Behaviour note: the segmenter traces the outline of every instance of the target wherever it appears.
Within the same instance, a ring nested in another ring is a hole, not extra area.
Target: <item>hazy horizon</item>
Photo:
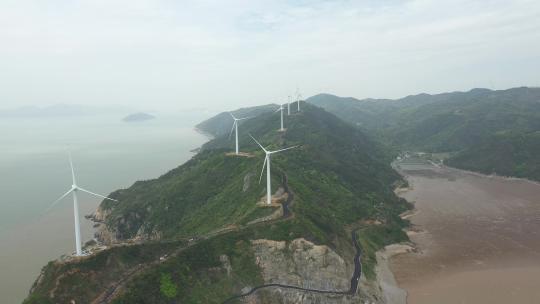
[[[165,113],[169,116],[179,115],[176,113],[167,112],[167,109],[137,108],[126,105],[118,104],[101,105],[83,104],[74,102],[76,103],[58,103],[39,105],[33,104],[29,104],[11,107],[0,107],[0,112],[5,111],[19,110],[27,108],[41,110],[64,106],[69,107],[95,109],[106,111],[107,110],[113,110],[117,113],[129,113],[142,112],[163,114]],[[533,88],[540,88],[540,86],[515,86],[517,87],[501,88],[494,88],[476,87],[465,90],[461,90],[438,92],[433,92],[429,93],[425,92],[420,92],[404,96],[393,98],[373,96],[360,98],[355,96],[346,96],[337,94],[330,92],[323,92],[317,93],[311,96],[304,96],[305,99],[321,94],[326,94],[333,95],[345,98],[354,98],[359,100],[368,99],[372,99],[377,100],[382,99],[397,100],[411,96],[426,94],[433,95],[449,93],[466,92],[476,89],[485,89],[493,91],[514,89],[522,87]],[[256,102],[250,104],[242,105],[236,108],[214,108],[198,107],[186,108],[168,109],[171,110],[175,110],[178,112],[191,112],[200,114],[203,113],[213,115],[223,111],[234,110],[244,107],[258,106],[272,103],[276,103],[279,101],[275,100],[264,103]]]
[[[344,1],[190,1],[177,2],[165,1],[65,1],[7,0],[0,3],[0,80],[3,84],[0,100],[0,108],[12,108],[27,105],[45,106],[55,104],[118,105],[163,111],[198,108],[222,110],[286,100],[298,87],[305,98],[323,92],[359,98],[397,98],[420,93],[437,93],[468,90],[478,87],[495,89],[540,85],[540,2],[528,0],[508,1]]]

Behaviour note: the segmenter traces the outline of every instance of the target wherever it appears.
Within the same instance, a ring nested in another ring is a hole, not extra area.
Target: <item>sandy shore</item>
[[[393,273],[390,269],[389,260],[395,255],[407,253],[413,249],[410,245],[394,244],[385,247],[384,249],[376,253],[377,265],[375,269],[378,284],[381,289],[381,293],[385,303],[398,304],[407,304],[407,292],[403,289],[399,287]]]
[[[400,166],[412,187],[407,191],[399,191],[400,195],[415,204],[416,212],[406,215],[413,224],[413,231],[408,234],[418,250],[412,253],[396,255],[390,259],[390,267],[399,286],[408,292],[408,304],[455,303],[495,304],[502,303],[540,303],[540,237],[540,185],[526,180],[490,177],[449,168],[428,166],[421,168],[417,164],[412,168]],[[388,276],[382,268],[381,277]],[[390,294],[395,294],[390,287]],[[381,256],[384,265],[385,257]]]

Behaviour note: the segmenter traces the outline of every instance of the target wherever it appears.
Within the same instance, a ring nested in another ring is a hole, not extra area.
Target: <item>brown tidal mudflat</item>
[[[390,265],[399,286],[408,292],[408,304],[459,303],[491,304],[506,303],[540,303],[540,185],[529,181],[484,176],[444,167],[440,168],[431,165],[401,164],[399,169],[407,178],[412,188],[400,195],[415,204],[417,212],[409,218],[418,232],[410,233],[410,238],[418,246],[418,251],[392,257]]]

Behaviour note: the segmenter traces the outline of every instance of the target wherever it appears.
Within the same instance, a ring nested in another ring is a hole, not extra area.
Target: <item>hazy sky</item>
[[[304,96],[325,92],[354,97],[401,97],[409,94],[464,90],[476,87],[502,88],[540,85],[540,0],[508,1],[435,0],[401,1],[311,1],[201,0],[197,1],[103,0],[0,0],[0,108],[31,104],[42,105],[57,103],[100,104],[121,104],[150,109],[212,108],[218,110],[284,100],[299,87]]]

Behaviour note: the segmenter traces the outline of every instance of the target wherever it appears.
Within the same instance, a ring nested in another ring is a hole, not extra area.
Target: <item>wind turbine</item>
[[[63,195],[51,205],[48,209],[50,209],[59,202],[70,194],[72,194],[73,198],[74,210],[74,218],[75,234],[76,256],[83,256],[81,245],[80,226],[79,220],[79,216],[78,197],[77,195],[79,191],[85,192],[92,195],[105,199],[113,201],[118,201],[102,195],[94,193],[90,191],[84,189],[77,186],[76,181],[72,158],[70,152],[69,156],[69,160],[71,169],[72,177],[72,181],[73,183],[70,190]]]
[[[290,116],[291,113],[290,112],[291,95],[289,95],[287,101],[287,106],[288,114],[286,115]]]
[[[297,111],[300,112],[300,100],[302,95],[300,93],[297,87]]]
[[[280,131],[284,131],[283,113],[284,108],[282,104],[281,104],[279,108],[273,113],[275,113],[279,111],[281,111],[281,126]]]
[[[250,136],[260,147],[265,153],[265,158],[261,172],[259,183],[261,182],[265,166],[266,166],[267,178],[266,176],[267,184],[267,204],[271,204],[271,165],[271,155],[280,152],[298,147],[299,146],[294,146],[274,151],[270,151],[266,150],[250,133]]]
[[[239,121],[251,118],[252,117],[236,118],[230,111],[229,113],[234,121],[233,125],[230,132],[229,137],[231,136],[234,129],[235,129],[236,147],[236,155],[240,154],[239,153],[239,149],[238,132],[238,121]]]

